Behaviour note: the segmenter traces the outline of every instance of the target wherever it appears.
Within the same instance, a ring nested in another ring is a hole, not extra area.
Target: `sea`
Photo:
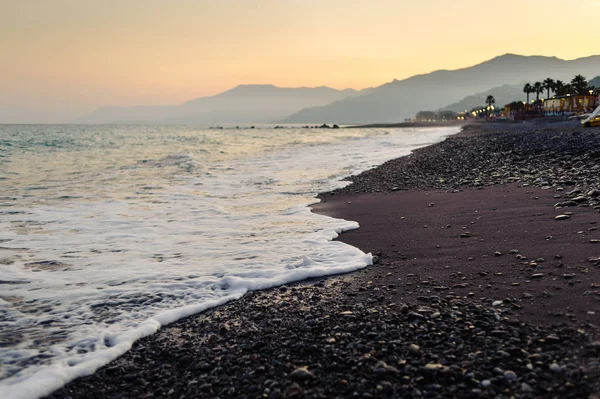
[[[179,319],[242,297],[245,293],[310,278],[354,271],[372,264],[372,256],[334,239],[342,232],[360,227],[353,221],[336,219],[312,213],[309,205],[319,202],[315,195],[350,184],[344,178],[366,170],[457,133],[459,128],[392,128],[312,129],[293,126],[275,127],[271,126],[211,128],[189,126],[53,125],[0,125],[0,398],[37,398],[56,390],[74,378],[90,374],[129,350],[133,342]]]

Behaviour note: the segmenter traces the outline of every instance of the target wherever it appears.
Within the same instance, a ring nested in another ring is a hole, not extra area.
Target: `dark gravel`
[[[522,124],[524,125],[471,125],[464,127],[463,132],[437,144],[416,150],[411,155],[389,161],[379,167],[349,178],[354,184],[333,193],[346,194],[361,194],[413,189],[422,190],[437,189],[451,191],[467,187],[481,187],[511,183],[549,188],[577,188],[569,197],[585,197],[578,205],[600,206],[600,129],[570,128]]]
[[[349,298],[351,284],[340,279],[331,283],[301,284],[294,287],[249,294],[244,299],[179,322],[151,337],[138,342],[135,349],[91,377],[80,379],[54,394],[53,398],[80,397],[106,397],[116,398],[149,397],[272,398],[294,397],[321,398],[341,397],[408,398],[546,397],[569,398],[586,398],[598,387],[600,342],[591,342],[583,331],[567,326],[549,331],[544,328],[513,322],[501,310],[472,304],[454,297],[437,298],[418,304],[406,304],[373,299],[359,303]]]

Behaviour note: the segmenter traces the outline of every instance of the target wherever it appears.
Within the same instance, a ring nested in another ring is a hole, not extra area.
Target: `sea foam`
[[[317,193],[346,185],[341,179],[451,135],[458,129],[347,130],[265,129],[218,131],[176,127],[65,127],[59,128],[5,127],[0,130],[0,138],[15,142],[7,159],[0,166],[9,187],[0,199],[0,313],[0,336],[8,343],[0,348],[0,397],[12,398],[36,398],[50,393],[73,379],[90,374],[129,350],[134,342],[179,319],[242,297],[247,291],[260,290],[308,278],[350,272],[372,264],[372,256],[334,239],[342,232],[358,228],[358,223],[313,214],[309,207]],[[57,146],[36,146],[40,135],[52,137]]]

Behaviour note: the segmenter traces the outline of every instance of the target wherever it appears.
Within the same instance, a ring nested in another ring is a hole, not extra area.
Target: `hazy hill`
[[[435,110],[459,101],[474,93],[482,93],[492,87],[499,87],[503,85],[519,85],[528,82],[541,81],[547,77],[569,81],[577,74],[594,77],[600,69],[600,56],[594,56],[568,61],[554,57],[532,56],[523,56],[507,54],[474,66],[451,71],[441,70],[426,74],[414,76],[400,81],[396,80],[370,90],[362,95],[337,101],[325,106],[310,107],[284,118],[281,122],[294,123],[369,123],[400,122],[415,115],[419,110]]]
[[[522,91],[524,84],[518,84],[514,85],[504,85],[497,87],[475,94],[465,97],[460,101],[441,108],[444,110],[451,110],[457,112],[468,110],[469,111],[473,108],[486,105],[485,101],[488,95],[493,95],[496,101],[496,106],[502,107],[505,105],[514,101],[525,101],[527,95]],[[535,98],[535,94],[530,94],[530,99]],[[546,98],[546,93],[544,93],[543,98]]]
[[[592,86],[596,87],[600,87],[600,76],[598,76],[589,81],[589,85]]]
[[[359,92],[351,89],[337,90],[327,87],[305,88],[283,88],[270,85],[241,85],[214,96],[198,98],[180,105],[168,106],[108,107],[100,107],[90,115],[83,118],[78,122],[87,123],[122,123],[209,124],[266,123],[279,119],[308,106],[324,105],[340,99],[357,95]]]

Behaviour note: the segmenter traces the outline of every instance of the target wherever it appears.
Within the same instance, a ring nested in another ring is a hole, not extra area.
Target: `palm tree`
[[[537,81],[539,82],[535,82],[533,86],[533,92],[537,93],[536,94],[536,101],[539,101],[539,97],[540,93],[543,93],[544,89],[544,88],[541,82]]]
[[[557,80],[554,85],[554,90],[556,95],[560,96],[565,95],[565,84],[561,80]]]
[[[555,81],[551,78],[546,78],[543,82],[543,86],[547,91],[547,99],[551,98],[550,97],[550,92],[551,90],[555,90]]]
[[[488,95],[485,101],[487,105],[491,107],[496,102],[495,99],[492,95]]]
[[[574,94],[574,90],[575,90],[572,84],[565,84],[564,87],[564,95],[570,94]]]
[[[529,94],[533,92],[533,88],[531,84],[530,83],[526,83],[524,86],[523,91],[527,96],[527,103],[529,103]]]
[[[576,92],[575,94],[586,94],[587,87],[588,85],[587,81],[585,77],[579,74],[572,79],[571,84],[573,88]]]

